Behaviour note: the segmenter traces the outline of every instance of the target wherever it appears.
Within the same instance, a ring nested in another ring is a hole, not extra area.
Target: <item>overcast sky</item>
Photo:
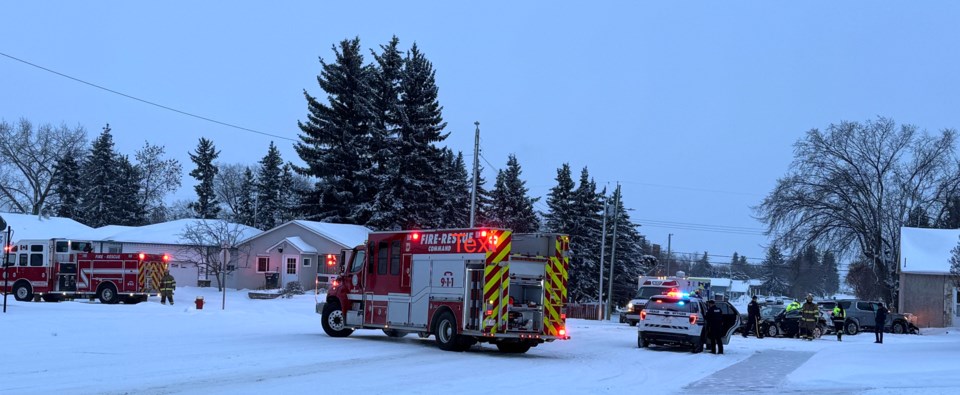
[[[516,153],[532,196],[545,196],[536,207],[545,212],[545,197],[562,163],[570,163],[576,180],[584,166],[601,186],[620,183],[633,220],[651,241],[666,246],[671,232],[674,252],[710,252],[713,262],[727,262],[734,251],[759,261],[768,242],[752,210],[788,170],[794,144],[807,131],[844,120],[862,121],[881,115],[931,131],[960,127],[959,3],[953,2],[720,2],[664,2],[654,5],[637,2],[395,2],[220,2],[39,1],[0,3],[0,96],[0,119],[85,126],[91,139],[109,122],[119,151],[131,154],[146,141],[161,145],[189,171],[194,167],[187,156],[201,136],[214,140],[223,162],[253,164],[265,155],[270,141],[276,142],[285,160],[300,163],[292,147],[307,112],[303,91],[325,98],[316,81],[320,57],[333,60],[331,46],[345,38],[360,37],[363,47],[373,49],[397,35],[406,50],[414,41],[434,64],[449,137],[445,143],[472,160],[474,121],[480,121],[483,160],[489,187],[511,153]],[[275,136],[240,130],[163,109],[93,87],[12,59],[8,56],[167,107]],[[178,198],[193,198],[193,179],[186,175]]]

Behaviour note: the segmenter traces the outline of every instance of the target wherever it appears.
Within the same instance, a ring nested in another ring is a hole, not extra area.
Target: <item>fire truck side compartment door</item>
[[[428,321],[430,292],[429,292],[431,262],[428,255],[415,255],[411,260],[411,294],[410,317],[411,326],[426,327]]]

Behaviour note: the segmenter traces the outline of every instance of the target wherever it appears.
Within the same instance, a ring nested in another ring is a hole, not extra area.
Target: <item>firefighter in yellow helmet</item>
[[[173,293],[176,287],[176,282],[173,276],[169,272],[169,270],[165,270],[164,275],[160,281],[161,299],[161,304],[165,304],[168,299],[171,305],[174,305]]]

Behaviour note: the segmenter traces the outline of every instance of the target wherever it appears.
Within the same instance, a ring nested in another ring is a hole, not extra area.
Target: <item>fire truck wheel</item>
[[[496,345],[499,351],[505,353],[514,353],[516,354],[525,353],[532,347],[528,344],[524,343],[497,343]]]
[[[43,296],[42,294],[42,299],[46,302],[59,302],[61,299],[60,295],[50,294],[44,294]]]
[[[439,348],[446,351],[464,351],[470,346],[464,347],[466,343],[462,341],[458,331],[455,318],[449,311],[444,311],[439,317],[435,329],[435,336],[436,342]]]
[[[394,329],[383,329],[383,333],[387,336],[393,338],[401,338],[407,335],[409,332],[402,331]]]
[[[331,337],[345,337],[350,335],[353,331],[353,329],[347,328],[345,322],[345,317],[338,302],[325,303],[322,313],[322,326],[325,333]]]
[[[33,297],[33,293],[29,285],[25,283],[19,283],[14,286],[14,291],[13,291],[16,301],[30,301]]]
[[[111,284],[106,284],[108,285],[101,286],[97,294],[98,297],[101,303],[106,304],[115,304],[119,302],[119,297],[117,294],[116,288]]]

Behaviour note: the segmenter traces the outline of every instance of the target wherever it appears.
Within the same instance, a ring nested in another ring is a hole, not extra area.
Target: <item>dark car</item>
[[[799,326],[801,319],[801,312],[798,308],[788,312],[784,310],[779,312],[771,319],[765,319],[761,324],[761,330],[769,337],[781,336],[788,337],[799,337]],[[827,331],[828,324],[826,319],[821,312],[817,324],[814,328],[813,333],[814,338],[819,338]]]
[[[836,301],[845,309],[846,317],[844,327],[845,334],[853,335],[863,331],[872,331],[875,325],[875,317],[879,302],[853,299]],[[888,313],[884,326],[884,331],[887,332],[900,334],[905,333],[919,333],[919,329],[914,323],[910,321],[907,315],[896,313]]]
[[[770,305],[762,306],[760,312],[760,332],[766,334],[767,334],[767,326],[764,325],[765,322],[774,320],[777,314],[783,312],[786,308],[781,304],[776,305]],[[746,329],[747,325],[749,325],[748,318],[748,314],[741,314],[741,326],[738,328],[736,333],[743,333]]]

